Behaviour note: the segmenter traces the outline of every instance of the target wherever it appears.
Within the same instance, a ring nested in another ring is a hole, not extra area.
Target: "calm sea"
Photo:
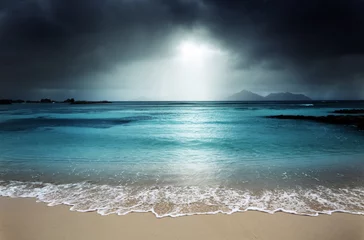
[[[224,212],[231,213],[250,209],[270,212],[281,211],[313,215],[338,211],[364,214],[364,133],[351,126],[342,126],[303,121],[268,119],[263,116],[282,114],[326,115],[336,109],[349,108],[364,108],[364,102],[340,102],[286,103],[269,102],[263,103],[225,102],[117,102],[111,104],[89,105],[43,104],[17,104],[0,106],[0,196],[21,197],[33,197],[50,205],[67,204],[77,211],[96,211],[101,214],[139,212],[151,211],[158,217]]]

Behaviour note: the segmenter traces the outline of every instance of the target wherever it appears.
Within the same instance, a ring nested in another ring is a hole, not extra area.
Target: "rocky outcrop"
[[[28,100],[26,101],[22,100],[0,99],[0,104],[4,104],[21,103],[61,103],[80,104],[99,104],[112,103],[112,102],[104,100],[105,101],[75,101],[75,99],[73,98],[69,98],[63,101],[55,101],[51,99],[47,98],[43,98],[45,99],[37,100]]]
[[[9,99],[0,99],[0,104],[4,104],[2,105],[8,104],[12,104],[12,101]]]
[[[15,100],[7,99],[0,99],[0,104],[6,104],[19,103],[23,103],[26,101],[19,99]]]
[[[66,99],[66,100],[62,102],[67,103],[74,103],[75,102],[74,98],[68,99],[70,98]]]
[[[318,122],[330,124],[345,125],[355,126],[360,130],[364,130],[364,116],[343,115],[338,115],[318,116],[314,116],[294,115],[275,115],[271,116],[266,116],[266,118],[282,119],[299,120],[313,121]]]
[[[46,98],[45,99],[41,99],[40,102],[41,103],[50,103],[54,102],[50,99]]]
[[[15,100],[12,100],[12,103],[23,103],[26,101],[19,99]]]

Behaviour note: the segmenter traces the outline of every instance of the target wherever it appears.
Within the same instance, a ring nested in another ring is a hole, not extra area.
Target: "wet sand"
[[[27,199],[21,198],[15,199],[0,197],[0,240],[44,240],[73,239],[77,240],[110,239],[156,239],[160,240],[181,239],[191,240],[196,239],[222,240],[231,239],[261,239],[298,240],[321,239],[339,240],[343,239],[350,240],[357,240],[364,239],[364,216],[341,213],[336,213],[332,215],[321,215],[317,217],[302,216],[284,213],[269,214],[253,211],[228,215],[221,214],[213,215],[198,215],[174,218],[166,218],[158,219],[151,213],[134,213],[123,216],[114,215],[102,216],[94,212],[85,213],[73,212],[65,205],[49,207],[43,203],[38,203],[33,199]]]

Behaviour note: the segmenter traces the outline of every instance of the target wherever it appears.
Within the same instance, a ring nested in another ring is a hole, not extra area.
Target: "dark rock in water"
[[[111,103],[113,102],[107,101],[73,101],[75,102],[71,102],[71,104],[102,104]]]
[[[50,103],[54,102],[50,99],[46,99],[48,98],[44,99],[41,99],[40,102],[43,103]]]
[[[3,105],[8,104],[12,104],[12,101],[9,99],[0,99],[0,104],[5,104]]]
[[[26,101],[19,99],[17,100],[12,100],[12,103],[23,103]]]
[[[333,111],[333,113],[342,114],[364,114],[364,109],[339,109],[341,110],[337,110]]]
[[[68,99],[63,102],[65,103],[74,103],[75,102],[74,98],[70,98],[72,99]]]
[[[364,116],[341,115],[315,116],[294,115],[275,115],[273,116],[267,116],[266,118],[282,119],[301,120],[305,120],[318,122],[331,124],[344,125],[351,125],[355,126],[360,130],[364,130]]]

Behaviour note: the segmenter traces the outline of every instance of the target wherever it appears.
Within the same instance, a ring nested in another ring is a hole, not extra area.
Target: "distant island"
[[[63,101],[56,101],[51,99],[45,98],[46,99],[41,99],[36,101],[32,100],[25,100],[17,99],[19,100],[5,99],[0,99],[0,104],[4,104],[23,103],[59,103],[78,104],[103,104],[112,103],[112,102],[104,100],[102,101],[93,101],[77,100],[77,102],[74,98],[70,98]]]
[[[296,94],[288,92],[282,93],[271,93],[264,97],[258,94],[245,90],[241,90],[243,91],[234,94],[226,99],[226,100],[231,101],[312,101],[312,99],[302,94]]]
[[[232,101],[264,101],[264,97],[255,93],[246,90],[242,90],[241,92],[236,93],[231,96],[227,98],[227,100]]]

